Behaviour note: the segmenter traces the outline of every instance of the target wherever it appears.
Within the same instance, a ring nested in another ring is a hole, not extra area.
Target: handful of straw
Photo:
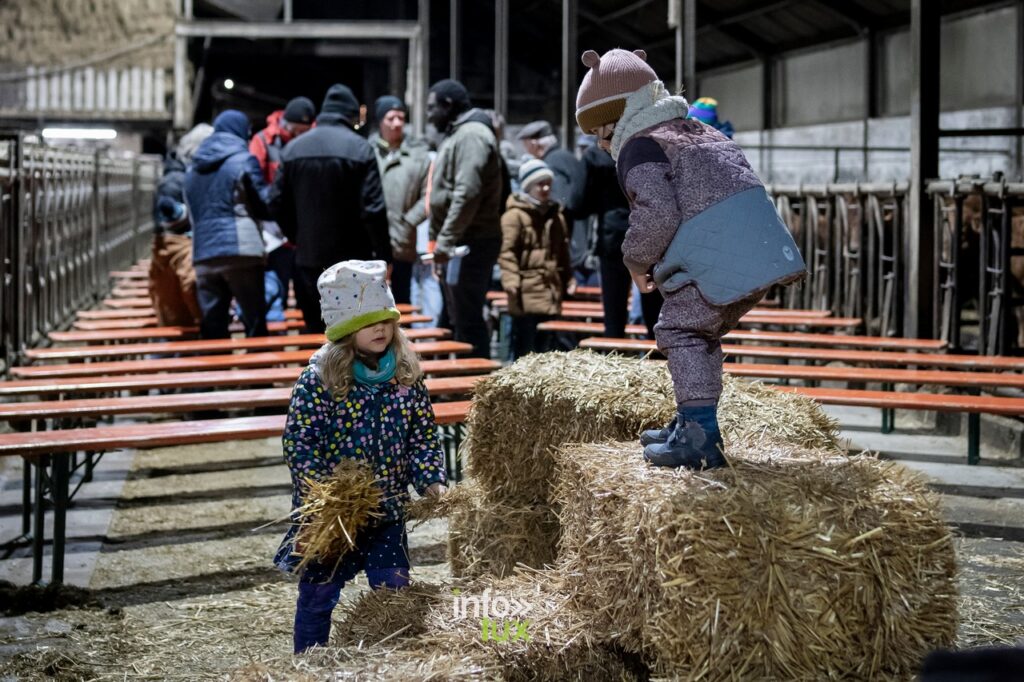
[[[312,561],[340,560],[343,555],[355,548],[355,540],[359,532],[368,525],[371,519],[383,517],[380,506],[383,491],[376,485],[371,469],[365,462],[345,458],[337,465],[331,477],[321,481],[306,479],[304,483],[303,505],[293,512],[295,521],[300,527],[296,537],[294,553],[302,558],[296,570],[301,570]]]

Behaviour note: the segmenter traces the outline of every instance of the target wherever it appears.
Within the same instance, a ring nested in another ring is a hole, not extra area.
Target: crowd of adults
[[[284,320],[290,286],[308,333],[324,331],[316,283],[322,270],[346,259],[386,260],[396,302],[416,304],[433,324],[452,328],[455,339],[472,344],[475,356],[491,356],[491,331],[485,318],[486,292],[499,287],[505,291],[512,320],[510,358],[539,349],[536,325],[559,314],[562,300],[580,285],[601,286],[606,336],[623,337],[628,320],[641,317],[651,333],[661,305],[660,293],[634,294],[630,312],[632,282],[620,252],[630,214],[611,157],[589,136],[578,136],[576,154],[562,147],[550,123],[540,120],[523,126],[516,137],[526,154],[516,155],[514,144],[504,138],[504,121],[492,111],[473,107],[469,93],[459,81],[445,79],[429,88],[426,119],[438,135],[418,140],[406,132],[408,108],[398,96],[382,95],[369,110],[371,121],[361,122],[360,104],[350,88],[339,83],[329,88],[318,113],[309,98],[297,97],[266,117],[266,127],[252,135],[247,115],[231,109],[187,132],[168,156],[154,204],[155,233],[149,285],[161,325],[197,325],[203,338],[228,338],[232,318],[237,315],[247,336],[266,335],[268,321]],[[691,113],[715,125],[714,101],[699,99]]]

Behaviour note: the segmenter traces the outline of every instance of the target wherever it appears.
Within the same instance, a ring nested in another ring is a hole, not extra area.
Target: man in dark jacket
[[[624,338],[628,318],[629,296],[632,286],[632,277],[623,262],[622,246],[629,223],[629,203],[620,186],[616,172],[615,162],[609,154],[593,144],[582,154],[585,173],[585,188],[581,209],[584,215],[596,215],[598,220],[597,253],[599,259],[604,319],[604,336],[611,338]],[[654,338],[654,326],[657,321],[663,299],[660,293],[656,290],[640,295],[644,320],[650,338]]]
[[[491,119],[486,113],[471,107],[468,91],[460,82],[446,79],[435,83],[430,90],[427,103],[427,119],[446,136],[440,145],[434,166],[430,200],[430,236],[436,243],[434,258],[444,282],[448,314],[454,326],[455,340],[472,343],[476,357],[490,357],[490,337],[482,312],[501,244],[500,216],[502,211],[502,166]],[[468,254],[452,261],[456,247],[469,246]]]
[[[386,209],[376,157],[368,142],[352,130],[359,117],[359,104],[351,90],[345,85],[335,84],[328,90],[314,128],[291,142],[283,149],[282,162],[272,190],[271,212],[285,234],[296,246],[294,278],[296,299],[304,317],[307,333],[319,333],[325,331],[316,283],[323,270],[337,262],[349,259],[392,261]]]
[[[248,150],[249,121],[241,111],[227,110],[214,120],[214,132],[198,148],[186,176],[185,193],[193,226],[193,261],[196,269],[197,291],[202,317],[200,328],[202,338],[228,338],[232,296],[238,302],[247,337],[267,335],[264,289],[264,248],[258,223],[249,212],[250,204],[264,213],[267,190],[258,161]]]

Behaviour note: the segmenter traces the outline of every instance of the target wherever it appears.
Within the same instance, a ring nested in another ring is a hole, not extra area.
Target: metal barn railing
[[[935,207],[936,239],[936,280],[940,294],[936,312],[936,326],[953,348],[960,348],[963,344],[962,331],[965,326],[977,326],[977,351],[986,354],[1014,354],[1024,347],[1024,183],[1010,183],[1001,178],[983,180],[971,178],[952,181],[936,181],[927,186]]]
[[[863,318],[867,334],[894,337],[902,333],[902,248],[906,209],[907,183],[844,183],[824,185],[768,185],[781,216],[790,228],[807,264],[809,275],[803,286],[785,289],[783,302],[786,307],[828,310],[839,316]]]
[[[0,361],[3,370],[19,360],[22,351],[43,341],[48,332],[66,325],[78,309],[93,304],[108,287],[110,270],[129,265],[143,254],[150,237],[152,196],[160,171],[158,157],[128,155],[116,156],[108,152],[49,147],[18,134],[0,137],[0,265],[3,269],[0,281]]]

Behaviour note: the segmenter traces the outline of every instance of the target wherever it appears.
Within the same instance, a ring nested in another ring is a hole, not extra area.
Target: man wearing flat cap
[[[374,151],[380,172],[387,211],[392,252],[394,260],[391,276],[391,288],[397,303],[410,303],[414,264],[418,261],[417,244],[417,227],[428,217],[425,202],[427,177],[430,163],[429,148],[406,135],[407,106],[399,97],[385,95],[376,100],[373,111],[377,129],[368,139]]]

